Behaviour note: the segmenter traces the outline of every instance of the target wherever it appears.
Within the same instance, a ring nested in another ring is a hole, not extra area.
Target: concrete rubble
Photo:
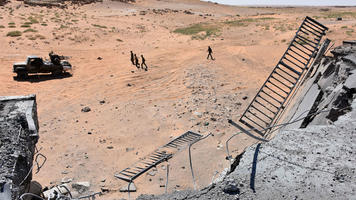
[[[285,113],[284,122],[289,122],[303,118],[306,118],[298,123],[285,127],[273,138],[269,142],[256,144],[250,147],[239,157],[239,163],[235,170],[226,176],[222,180],[199,191],[176,191],[172,193],[157,196],[151,195],[142,195],[137,198],[141,200],[166,199],[302,199],[356,199],[356,140],[355,136],[356,130],[356,87],[355,83],[356,65],[356,42],[346,41],[343,46],[337,47],[331,52],[333,56],[324,56],[320,63],[314,63],[315,72],[302,85],[289,112]]]
[[[36,105],[36,99],[35,95],[30,95],[28,96],[0,97],[0,166],[1,164],[0,173],[0,199],[3,200],[12,199],[16,200],[26,191],[28,191],[32,177],[32,168],[35,151],[35,147],[39,137],[38,132],[38,123]]]

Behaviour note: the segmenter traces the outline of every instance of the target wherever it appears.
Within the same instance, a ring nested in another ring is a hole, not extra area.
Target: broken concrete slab
[[[45,199],[51,199],[56,197],[56,194],[64,194],[64,195],[68,194],[69,185],[67,184],[61,184],[63,185],[59,185],[43,192],[43,197],[44,195]]]
[[[345,40],[347,41],[343,41],[343,45],[352,45],[350,46],[356,45],[356,40]]]
[[[356,87],[356,74],[354,73],[355,74],[351,74],[346,80],[344,84],[345,87],[349,89],[354,89],[355,91]]]
[[[343,57],[342,60],[345,62],[350,63],[355,69],[356,65],[356,55],[354,54],[350,54],[348,55]]]
[[[333,84],[333,79],[334,81],[335,77],[334,73],[330,74],[329,76],[325,77],[319,79],[318,83],[317,83],[322,91],[325,92],[327,88]]]
[[[332,62],[330,62],[324,66],[323,65],[320,69],[320,71],[323,77],[327,77],[331,75],[335,70],[335,64]]]
[[[38,132],[38,123],[36,105],[36,95],[29,95],[27,96],[20,96],[0,97],[0,161],[1,165],[0,172],[0,186],[10,185],[11,199],[18,199],[26,190],[28,188],[32,178],[31,168],[32,169],[35,147],[39,137]]]
[[[312,109],[313,103],[319,95],[320,91],[320,90],[317,84],[313,84],[308,91],[303,97],[303,99],[295,113],[293,117],[290,121],[296,121],[296,122],[288,125],[287,127],[286,125],[286,129],[289,129],[300,128],[303,122],[303,120],[301,120],[297,121],[295,120],[301,119],[307,116],[309,113],[308,111]]]
[[[120,192],[136,192],[136,190],[137,190],[135,185],[132,181],[131,183],[129,183],[126,185],[120,188]]]

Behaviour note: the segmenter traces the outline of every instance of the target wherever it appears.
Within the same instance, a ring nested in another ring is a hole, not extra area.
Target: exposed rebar
[[[200,141],[206,138],[211,135],[213,134],[211,133],[209,133],[209,134],[201,138],[200,139],[193,142],[189,144],[188,153],[189,151],[189,159],[191,172],[193,181],[194,189],[195,191],[197,187],[196,184],[194,173],[192,164],[191,153],[191,146],[199,141]]]

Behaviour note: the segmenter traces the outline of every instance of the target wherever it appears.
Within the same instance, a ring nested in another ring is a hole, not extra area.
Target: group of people
[[[146,61],[143,55],[141,55],[141,63],[140,65],[139,60],[136,54],[133,53],[133,51],[130,51],[131,55],[131,61],[132,65],[136,66],[138,70],[139,69],[144,69],[146,72],[148,69],[148,68],[145,62]],[[210,46],[208,46],[208,54],[207,59],[209,59],[209,56],[211,60],[215,60],[212,56],[212,52],[213,52]]]
[[[139,68],[140,70],[140,68],[145,70],[146,72],[148,69],[148,68],[145,62],[146,61],[143,55],[141,55],[141,63],[140,65],[139,60],[136,54],[133,53],[133,51],[130,51],[131,55],[131,61],[132,65],[136,66],[138,70]]]

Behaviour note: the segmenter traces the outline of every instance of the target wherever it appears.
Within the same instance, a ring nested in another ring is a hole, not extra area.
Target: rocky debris
[[[45,198],[46,199],[51,199],[55,198],[57,194],[61,194],[65,195],[68,194],[69,185],[67,184],[64,184],[60,185],[53,187],[50,189],[43,191],[43,195]]]
[[[86,192],[90,189],[90,183],[88,182],[77,182],[72,184],[72,188],[76,190],[79,194],[82,194]]]
[[[35,146],[39,138],[38,131],[38,123],[36,105],[36,95],[33,95],[26,96],[0,97],[0,175],[0,197],[11,195],[11,199],[19,199],[20,195],[25,192],[27,188],[28,188],[32,178],[32,174],[27,173],[32,169],[34,154],[35,156]]]
[[[64,178],[66,177],[62,178],[61,182],[62,184],[69,183],[73,181],[73,179],[69,178]]]
[[[193,15],[194,13],[188,10],[186,10],[183,12],[184,14]]]
[[[136,187],[134,183],[132,182],[130,183],[129,183],[126,185],[122,187],[121,187],[119,191],[122,192],[136,192]]]
[[[157,14],[164,15],[162,14],[170,13],[174,13],[178,12],[178,10],[174,10],[166,8],[164,9],[152,9],[152,13]]]
[[[69,2],[72,4],[81,5],[93,3],[98,2],[102,2],[102,0],[23,0],[25,4],[32,6],[42,6],[51,8],[52,7],[66,8],[67,6],[67,4],[65,3]]]
[[[91,111],[90,107],[87,106],[83,108],[82,107],[81,112],[90,112]]]
[[[226,87],[225,83],[219,81],[220,79],[216,77],[218,73],[216,69],[201,65],[197,65],[189,68],[185,71],[185,76],[183,80],[184,85],[190,90],[191,94],[189,97],[183,98],[172,104],[177,111],[177,117],[180,118],[186,116],[192,125],[192,127],[198,131],[210,131],[223,130],[227,128],[226,121],[228,119],[239,115],[241,111],[240,109],[243,96],[241,92],[227,94],[218,92],[222,87]],[[239,85],[239,82],[235,83]]]

